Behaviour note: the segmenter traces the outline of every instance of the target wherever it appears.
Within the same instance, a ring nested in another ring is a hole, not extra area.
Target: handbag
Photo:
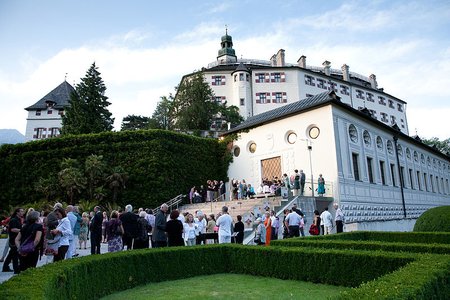
[[[309,231],[310,234],[313,235],[317,235],[319,234],[319,230],[318,228],[315,224],[311,224]]]
[[[32,236],[34,235],[31,235],[20,245],[18,251],[20,255],[25,256],[35,251],[34,239],[32,239]]]

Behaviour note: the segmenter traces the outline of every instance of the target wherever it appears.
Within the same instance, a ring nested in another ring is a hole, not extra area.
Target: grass
[[[330,297],[338,295],[341,291],[350,290],[350,288],[306,282],[298,281],[237,274],[215,274],[217,275],[202,276],[172,281],[168,281],[157,283],[153,283],[113,294],[103,298],[104,300],[121,299],[131,299],[135,300],[142,299],[229,299],[300,299],[327,299]]]

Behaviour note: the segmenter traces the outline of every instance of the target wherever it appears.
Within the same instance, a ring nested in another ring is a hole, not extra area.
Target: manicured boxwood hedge
[[[0,147],[0,209],[4,209],[11,205],[19,205],[25,202],[30,203],[40,200],[44,196],[34,191],[34,183],[41,177],[48,178],[50,174],[56,175],[60,170],[60,163],[63,158],[73,158],[84,164],[85,159],[91,154],[102,155],[110,168],[120,166],[128,173],[129,177],[126,188],[122,193],[118,204],[122,205],[130,203],[137,207],[154,207],[180,194],[186,194],[193,185],[203,184],[208,179],[225,180],[231,156],[226,149],[226,143],[214,139],[200,138],[170,131],[158,130],[143,130],[139,131],[109,132],[94,134],[62,137],[14,145],[4,145]]]
[[[405,243],[423,243],[450,244],[450,233],[444,232],[393,232],[371,231],[356,231],[344,233],[328,235],[312,236],[307,237],[307,239],[326,240],[342,240],[365,241],[396,242]]]
[[[430,255],[403,253],[331,250],[321,249],[242,246],[236,245],[211,245],[205,246],[158,249],[147,249],[84,257],[47,265],[36,269],[30,269],[0,285],[0,299],[96,299],[105,295],[146,283],[220,273],[240,273],[290,279],[296,279],[355,287],[364,282],[366,283],[342,295],[342,299],[414,299],[446,298],[449,290],[450,260],[449,255]]]
[[[397,252],[427,253],[442,254],[450,254],[450,244],[436,244],[414,243],[385,242],[375,241],[363,241],[341,240],[311,239],[299,238],[290,239],[270,242],[272,246],[295,247],[326,248],[324,249],[340,249],[363,250],[377,251],[377,250]]]

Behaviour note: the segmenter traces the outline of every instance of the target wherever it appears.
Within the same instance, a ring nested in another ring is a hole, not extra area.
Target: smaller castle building
[[[69,102],[71,93],[75,92],[75,90],[66,80],[34,104],[24,109],[28,111],[26,132],[25,135],[26,141],[37,140],[59,136],[61,131],[62,123],[62,118],[65,108],[70,105]]]

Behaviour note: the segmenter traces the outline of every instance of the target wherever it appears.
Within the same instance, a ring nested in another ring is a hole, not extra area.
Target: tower
[[[237,58],[235,54],[235,50],[231,47],[233,46],[232,37],[227,33],[227,29],[226,28],[226,33],[221,39],[221,48],[218,52],[217,61],[221,64],[235,63],[237,62]]]

